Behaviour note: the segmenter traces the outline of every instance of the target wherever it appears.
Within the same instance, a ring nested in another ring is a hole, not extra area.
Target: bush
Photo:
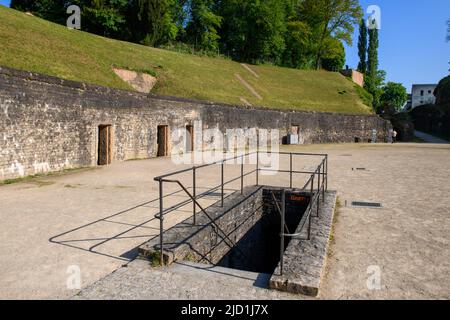
[[[436,104],[439,105],[450,105],[450,76],[446,77],[440,81],[434,92],[434,94],[436,97]]]

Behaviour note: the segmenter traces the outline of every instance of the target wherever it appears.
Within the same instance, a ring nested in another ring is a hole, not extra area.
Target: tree
[[[219,47],[218,41],[220,37],[217,32],[221,25],[222,19],[223,18],[213,12],[213,9],[215,2],[214,0],[190,0],[187,5],[189,13],[190,19],[186,28],[187,39],[190,44],[194,45],[196,49],[200,49],[208,51],[218,51]]]
[[[176,23],[175,18],[177,7],[177,1],[173,0],[132,0],[130,6],[130,24],[134,40],[140,43],[151,46],[158,46],[169,42],[175,39],[178,33],[178,27]]]
[[[82,30],[93,33],[114,38],[121,38],[126,27],[126,12],[128,4],[128,0],[74,0],[70,1],[60,0],[42,0],[38,1],[22,0],[13,0],[10,7],[22,11],[28,11],[41,18],[60,24],[65,25],[68,17],[65,9],[72,4],[79,6],[81,10],[81,15],[82,21],[81,26]]]
[[[222,51],[237,60],[249,62],[270,62],[280,65],[285,48],[285,36],[287,29],[286,0],[229,0],[219,2],[218,13],[223,19],[223,24],[220,29],[221,45]]]
[[[361,19],[360,27],[359,31],[358,48],[358,53],[360,60],[358,66],[358,71],[364,74],[367,72],[367,28],[364,19]]]
[[[374,106],[378,108],[379,98],[379,87],[381,84],[379,79],[378,66],[378,48],[379,44],[378,33],[378,29],[374,28],[369,29],[369,38],[368,53],[367,72],[365,78],[365,87],[367,91],[373,95],[374,99]]]
[[[325,70],[337,72],[337,71],[342,70],[345,63],[346,56],[345,53],[345,49],[341,41],[331,37],[326,40],[330,43],[326,44],[327,51],[323,53],[322,66]]]
[[[286,67],[303,69],[307,69],[311,68],[314,62],[312,58],[312,45],[311,41],[312,37],[312,31],[307,23],[293,19],[287,23],[287,30],[285,40],[286,48],[283,54],[283,58],[282,65]]]
[[[57,23],[61,24],[65,24],[67,19],[66,8],[70,5],[70,1],[62,0],[42,0],[38,1],[32,0],[11,0],[10,7],[14,9],[26,12],[30,12],[34,15],[47,20]]]
[[[380,97],[380,105],[386,110],[400,111],[403,106],[407,100],[407,91],[405,87],[400,83],[389,82],[383,87],[383,91]]]
[[[76,0],[71,3],[79,5],[82,10],[82,30],[104,36],[115,38],[122,38],[123,35],[126,28],[126,16],[128,4],[128,0]]]
[[[436,105],[443,105],[450,106],[450,76],[447,76],[440,81],[434,92],[434,94],[436,97]]]
[[[311,26],[314,31],[314,35],[316,44],[315,50],[315,66],[318,70],[321,66],[321,61],[324,55],[327,50],[326,46],[328,42],[327,40],[331,37],[344,42],[350,45],[352,44],[352,35],[354,30],[354,26],[363,17],[363,12],[358,0],[304,0],[299,4],[300,19],[307,22]]]

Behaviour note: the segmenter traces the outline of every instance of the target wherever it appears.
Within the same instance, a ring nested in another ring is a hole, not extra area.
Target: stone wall
[[[352,81],[361,87],[364,87],[364,74],[356,70],[350,69],[343,69],[345,70],[341,70],[341,74],[345,76],[346,77],[351,78]]]
[[[191,217],[174,227],[166,231],[164,235],[163,257],[166,264],[170,264],[176,261],[186,260],[210,264],[216,264],[220,262],[229,250],[245,236],[250,229],[261,219],[263,213],[262,196],[262,187],[253,186],[249,187],[245,187],[242,196],[239,191],[234,193],[225,199],[223,207],[216,205],[206,208],[209,217],[202,212],[197,213],[197,222],[195,226]],[[159,253],[160,247],[159,238],[154,238],[139,248],[140,255],[147,258]],[[245,257],[239,256],[240,260]]]
[[[248,108],[170,97],[163,97],[119,90],[70,81],[48,76],[0,67],[0,180],[15,178],[34,174],[51,172],[74,167],[96,166],[98,156],[98,128],[102,125],[112,125],[112,161],[122,161],[130,159],[155,157],[157,153],[157,125],[168,125],[169,131],[175,128],[181,128],[198,120],[202,120],[204,128],[218,128],[222,131],[235,128],[279,129],[282,136],[290,132],[292,126],[299,126],[302,143],[353,142],[356,136],[365,141],[371,138],[372,129],[377,129],[379,142],[386,139],[390,124],[376,116],[353,115],[277,110],[265,108]]]

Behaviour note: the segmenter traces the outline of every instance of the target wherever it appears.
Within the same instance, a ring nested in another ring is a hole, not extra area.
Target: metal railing
[[[283,275],[284,261],[285,240],[286,236],[292,239],[307,240],[311,240],[311,220],[314,209],[316,209],[316,217],[319,218],[320,210],[320,201],[325,202],[325,193],[328,188],[328,158],[326,154],[325,157],[315,171],[311,175],[307,182],[301,190],[302,191],[309,191],[310,195],[309,205],[303,215],[299,224],[300,228],[297,227],[298,233],[290,233],[285,222],[286,208],[286,190],[281,190],[281,208],[280,206],[273,192],[272,191],[272,196],[275,206],[279,213],[281,222],[280,223],[281,227],[280,236],[280,275]],[[302,237],[306,223],[308,223],[307,235],[306,239]],[[315,184],[316,174],[317,176],[317,189],[315,189]]]
[[[212,218],[201,205],[198,200],[220,189],[220,195],[221,197],[220,204],[222,208],[224,205],[225,191],[225,186],[234,182],[240,180],[240,191],[243,195],[244,187],[244,178],[250,175],[255,174],[256,181],[255,185],[259,187],[259,178],[260,172],[266,171],[266,172],[289,173],[289,188],[293,189],[293,178],[294,174],[309,174],[310,177],[305,185],[300,190],[304,191],[307,190],[311,192],[311,201],[307,209],[307,214],[309,221],[308,240],[310,233],[310,219],[313,208],[312,202],[317,201],[317,214],[319,211],[319,193],[324,194],[328,187],[328,154],[275,152],[258,150],[258,151],[249,152],[203,165],[195,166],[153,178],[159,185],[159,212],[155,217],[160,220],[160,265],[164,266],[164,259],[163,255],[164,247],[164,183],[177,184],[190,200],[184,201],[177,205],[183,205],[191,201],[193,206],[192,211],[193,225],[197,225],[197,208],[199,208],[211,222],[217,230],[218,234],[228,246],[233,247],[235,244],[229,237],[215,222]],[[205,168],[216,165],[221,165],[221,180],[220,184],[206,191],[197,196],[197,175],[199,170]],[[260,154],[268,154],[289,155],[289,170],[269,169],[260,167]],[[322,158],[320,165],[313,171],[303,171],[293,170],[293,161],[296,156],[316,156]],[[240,159],[240,175],[225,182],[225,175],[224,168],[226,164],[236,159]],[[167,178],[186,173],[192,172],[192,193],[178,180]],[[245,158],[249,157],[254,155],[256,156],[255,169],[244,173]],[[296,234],[285,234],[283,224],[280,235],[284,250],[284,237],[296,237]],[[314,193],[316,175],[318,176],[317,192]],[[283,202],[283,209],[281,213],[283,220],[285,216],[285,207]],[[306,220],[302,219],[303,223],[302,230]],[[313,193],[315,198],[312,199]],[[219,235],[220,231],[223,235]]]

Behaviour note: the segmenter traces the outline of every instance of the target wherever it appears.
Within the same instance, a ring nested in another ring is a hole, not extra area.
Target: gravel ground
[[[304,298],[265,291],[255,280],[264,276],[246,275],[249,279],[245,281],[235,275],[220,277],[188,277],[190,267],[166,270],[149,268],[148,264],[138,261],[125,268],[119,268],[135,258],[135,248],[153,236],[158,236],[158,224],[152,217],[157,211],[157,186],[152,180],[153,176],[180,168],[172,165],[169,159],[154,159],[114,164],[109,167],[0,187],[0,240],[2,244],[0,251],[0,298],[40,298],[53,299],[68,298],[78,293],[78,289],[68,289],[69,267],[75,265],[80,267],[83,291],[79,297],[92,298],[124,298],[126,290],[129,298],[176,298],[195,299],[219,297],[234,298]],[[330,189],[336,189],[342,205],[335,226],[332,249],[320,295],[321,299],[415,299],[450,298],[450,187],[448,183],[450,175],[450,146],[421,144],[371,145],[343,145],[286,146],[285,151],[321,152],[330,154]],[[189,216],[191,204],[181,208],[167,222],[167,228]],[[355,208],[348,205],[355,200],[382,202],[381,209]],[[217,175],[208,170],[201,179],[201,185],[212,186],[217,184]],[[284,176],[261,178],[261,183],[284,184],[289,180]],[[302,159],[295,162],[295,169],[312,167],[313,162]],[[93,283],[104,286],[103,293],[89,295]],[[168,206],[181,200],[181,195],[175,195],[166,201]],[[108,283],[110,279],[121,275],[125,281]],[[145,286],[145,279],[161,280],[153,285]],[[206,206],[216,200],[205,198],[202,203]],[[238,173],[239,169],[231,168],[228,173]],[[208,271],[196,269],[201,275]],[[365,171],[352,169],[365,167]],[[167,192],[175,190],[168,186]]]

